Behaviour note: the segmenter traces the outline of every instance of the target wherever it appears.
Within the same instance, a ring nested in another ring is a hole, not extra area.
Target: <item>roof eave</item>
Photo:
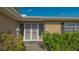
[[[28,16],[24,17],[20,16],[25,19],[30,18],[40,18],[44,19],[42,18],[46,19],[44,18],[48,19],[47,18],[51,19],[52,18],[52,19],[55,18],[66,19],[79,19],[79,17],[47,17],[45,16],[46,17],[40,16]]]

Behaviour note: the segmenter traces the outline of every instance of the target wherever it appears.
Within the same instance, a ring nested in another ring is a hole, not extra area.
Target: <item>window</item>
[[[24,28],[24,24],[19,24],[20,32],[23,37]]]
[[[77,22],[71,22],[73,23],[66,22],[68,23],[64,23],[64,32],[70,32],[79,31],[79,23]]]
[[[76,23],[76,31],[79,31],[79,23]]]
[[[44,30],[44,25],[43,24],[39,24],[39,33],[40,37],[43,32]]]

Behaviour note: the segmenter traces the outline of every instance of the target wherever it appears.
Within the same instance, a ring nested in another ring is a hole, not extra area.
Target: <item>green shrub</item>
[[[21,35],[17,36],[17,37],[9,33],[0,33],[0,50],[3,51],[19,51],[24,50],[24,47],[22,41],[22,36]]]
[[[79,32],[67,32],[62,34],[56,33],[50,33],[46,32],[48,33],[43,33],[43,42],[46,49],[50,51],[79,51]]]

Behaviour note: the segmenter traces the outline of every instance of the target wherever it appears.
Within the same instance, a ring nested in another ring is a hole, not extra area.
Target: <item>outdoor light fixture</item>
[[[21,14],[21,17],[26,17],[28,15],[24,14]]]

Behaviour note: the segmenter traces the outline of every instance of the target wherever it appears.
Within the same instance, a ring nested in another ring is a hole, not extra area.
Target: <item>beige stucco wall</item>
[[[61,22],[45,22],[44,25],[45,23],[44,27],[45,25],[45,31],[53,33],[61,33]]]
[[[0,32],[5,32],[9,31],[13,34],[17,34],[16,33],[17,22],[10,18],[4,15],[0,14]]]

